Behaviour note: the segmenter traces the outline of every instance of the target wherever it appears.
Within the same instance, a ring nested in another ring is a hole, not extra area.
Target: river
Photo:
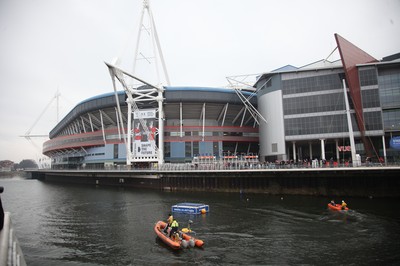
[[[150,190],[127,189],[56,183],[49,183],[17,177],[0,179],[0,185],[5,188],[1,196],[4,209],[10,212],[13,224],[28,265],[183,265],[187,264],[210,265],[392,265],[400,265],[400,228],[399,199],[353,198],[345,198],[351,210],[346,213],[328,211],[327,204],[332,198],[305,196],[274,196],[261,194],[231,193],[199,193],[165,192]],[[161,219],[165,220],[172,206],[180,202],[196,202],[208,204],[211,212],[203,215],[175,214],[182,227],[186,227],[189,220],[193,220],[192,229],[196,232],[196,236],[205,242],[204,248],[193,248],[177,251],[173,251],[156,238],[154,231],[155,222]],[[335,197],[336,202],[343,199]]]

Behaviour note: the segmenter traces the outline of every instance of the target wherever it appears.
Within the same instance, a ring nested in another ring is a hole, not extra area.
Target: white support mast
[[[159,67],[158,58],[161,62],[163,72],[166,84],[168,87],[170,84],[169,75],[168,75],[166,66],[161,47],[157,32],[156,27],[153,16],[150,6],[149,0],[143,0],[143,8],[141,14],[137,39],[135,51],[134,58],[132,73],[134,75],[136,75],[136,67],[138,60],[142,59],[146,60],[150,65],[154,58],[155,69],[157,77],[157,85],[162,83],[160,79],[159,71]],[[143,30],[147,32],[151,39],[152,49],[151,49],[154,54],[153,56],[147,56],[140,52],[139,48]],[[147,14],[148,18],[149,25],[145,25],[144,22],[145,14]],[[141,54],[141,58],[137,57]]]
[[[116,97],[118,113],[122,122],[122,114],[120,104],[118,99],[115,79],[117,79],[122,86],[128,98],[126,101],[128,107],[127,130],[126,134],[123,126],[121,126],[123,134],[123,138],[126,145],[127,157],[127,165],[131,165],[132,162],[157,162],[161,165],[164,161],[164,156],[163,149],[164,141],[163,137],[164,133],[163,119],[164,121],[163,100],[164,100],[163,96],[164,88],[155,86],[113,65],[106,63],[111,76]],[[131,119],[132,113],[137,113],[142,110],[137,107],[137,102],[153,102],[157,100],[158,106],[158,128],[157,132],[151,132],[144,119],[139,114],[138,119],[145,135],[151,137],[153,133],[158,135],[158,146],[152,140],[148,144],[152,146],[151,149],[155,151],[156,156],[136,156],[136,150],[132,150],[132,132]],[[148,87],[146,88],[133,88],[127,85],[126,80],[129,78],[133,79]]]
[[[348,101],[346,84],[344,78],[343,80],[343,85],[344,95],[346,110],[348,126],[350,143],[351,147],[351,151],[352,163],[353,166],[357,165],[356,151],[354,137],[350,112],[349,102]]]
[[[143,0],[143,6],[140,19],[133,64],[132,73],[128,73],[118,67],[119,57],[111,64],[105,63],[108,67],[112,79],[115,96],[117,103],[117,111],[124,142],[126,146],[126,162],[128,166],[135,162],[157,162],[161,165],[164,161],[164,112],[163,108],[164,92],[163,84],[169,86],[170,82],[166,66],[156,28],[152,12],[150,8],[149,0]],[[126,134],[123,124],[121,108],[118,100],[116,78],[125,92],[127,97],[126,101],[128,109],[127,120],[127,127]],[[137,103],[142,103],[144,102],[157,102],[157,106],[152,105],[151,109],[139,109]],[[158,118],[158,128],[153,127],[149,128],[148,122],[153,125],[153,118]],[[150,37],[150,42],[141,43],[142,37]],[[137,141],[134,137],[134,133],[136,137],[146,139],[142,141]],[[136,65],[141,59],[146,65]],[[155,135],[158,135],[158,144],[155,143]],[[163,78],[160,77],[160,67],[162,68]],[[147,114],[155,114],[151,118]],[[135,120],[132,121],[133,114]],[[147,78],[138,78],[138,76],[143,77]],[[144,80],[150,80],[150,83]]]

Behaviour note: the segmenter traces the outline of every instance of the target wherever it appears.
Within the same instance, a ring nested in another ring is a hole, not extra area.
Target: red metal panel
[[[349,89],[350,95],[352,99],[356,113],[357,122],[363,138],[364,145],[367,151],[369,150],[370,144],[364,137],[365,129],[362,113],[362,105],[361,92],[358,71],[356,64],[362,64],[369,63],[379,61],[339,35],[335,33],[335,37],[341,58],[342,63],[345,71],[346,79]]]

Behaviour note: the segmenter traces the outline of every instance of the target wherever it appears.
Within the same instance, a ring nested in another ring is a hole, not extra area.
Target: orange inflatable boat
[[[347,207],[346,206],[343,210],[341,204],[334,204],[334,205],[330,203],[328,204],[328,208],[332,210],[339,211],[345,210],[346,211],[350,209]]]
[[[204,244],[204,242],[189,235],[181,232],[178,233],[180,237],[176,238],[170,237],[166,234],[163,231],[166,226],[166,223],[162,221],[158,221],[155,226],[154,230],[156,234],[162,241],[173,249],[179,249],[196,246],[197,247],[202,247]]]

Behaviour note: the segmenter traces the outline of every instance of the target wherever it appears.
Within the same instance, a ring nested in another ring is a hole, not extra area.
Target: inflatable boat
[[[346,206],[343,210],[341,204],[334,204],[328,203],[328,208],[335,211],[346,211],[350,209],[347,207]]]
[[[166,234],[163,232],[165,227],[166,227],[166,223],[162,221],[158,221],[155,226],[154,230],[156,234],[162,241],[173,249],[181,249],[189,247],[202,247],[204,244],[204,242],[189,235],[181,232],[179,232],[179,237],[173,237],[175,236],[170,237]]]

